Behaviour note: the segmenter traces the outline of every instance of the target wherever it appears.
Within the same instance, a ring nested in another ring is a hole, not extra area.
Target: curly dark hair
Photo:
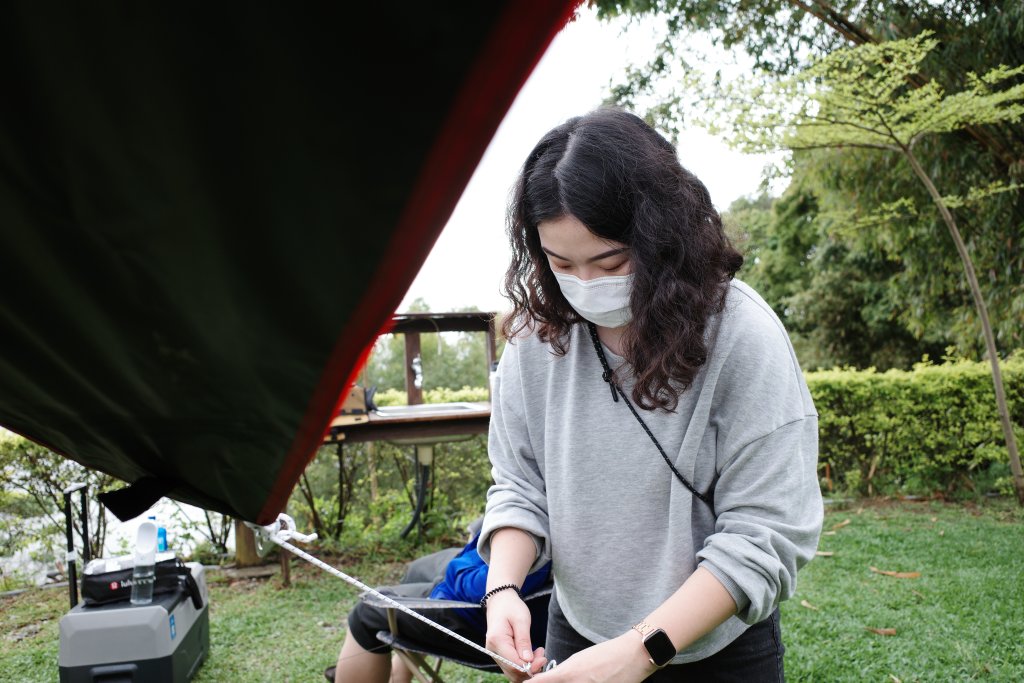
[[[565,355],[571,326],[585,322],[564,298],[539,242],[538,223],[571,215],[583,223],[594,235],[628,245],[633,277],[630,303],[632,318],[621,337],[623,353],[635,376],[633,400],[645,409],[675,410],[679,395],[689,387],[708,354],[705,332],[709,317],[722,310],[729,282],[743,263],[743,257],[730,243],[704,184],[680,164],[675,147],[641,118],[618,107],[604,106],[569,120],[546,133],[527,157],[512,191],[507,218],[507,231],[513,254],[502,289],[514,308],[504,321],[502,331],[508,339],[532,329],[560,355]]]

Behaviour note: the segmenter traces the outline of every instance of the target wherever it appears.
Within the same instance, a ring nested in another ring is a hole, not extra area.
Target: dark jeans
[[[780,683],[784,681],[783,655],[785,650],[781,638],[779,611],[777,610],[766,619],[752,626],[722,650],[702,660],[678,665],[671,665],[654,673],[645,680],[654,683],[672,683],[682,681],[692,681],[724,683]],[[564,661],[573,654],[594,644],[578,634],[568,623],[557,603],[556,596],[552,596],[549,606],[549,615],[545,654],[548,659]]]

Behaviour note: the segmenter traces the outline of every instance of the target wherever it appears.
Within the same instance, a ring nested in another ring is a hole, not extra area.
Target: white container
[[[155,563],[157,547],[157,525],[149,520],[140,525],[137,534],[130,602],[135,605],[143,605],[150,604],[152,600],[155,578]]]

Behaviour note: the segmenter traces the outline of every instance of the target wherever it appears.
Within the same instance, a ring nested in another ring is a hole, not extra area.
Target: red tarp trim
[[[375,339],[389,328],[391,316],[422,266],[509,107],[553,39],[571,17],[581,0],[558,3],[547,0],[526,0],[508,3],[494,31],[476,60],[428,156],[381,264],[366,288],[367,296],[359,303],[329,359],[299,429],[256,523],[262,525],[270,524],[284,508],[298,478],[315,455],[332,420],[372,348]],[[339,385],[336,379],[345,373],[345,382]]]

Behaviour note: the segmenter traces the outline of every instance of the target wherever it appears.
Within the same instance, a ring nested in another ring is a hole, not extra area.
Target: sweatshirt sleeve
[[[541,467],[538,461],[527,420],[519,355],[521,345],[514,340],[506,344],[492,387],[491,410],[488,440],[488,454],[491,462],[493,483],[488,491],[483,525],[478,545],[479,554],[489,563],[491,534],[500,528],[511,527],[520,529],[532,535],[536,545],[536,558],[530,572],[535,572],[550,560],[550,537],[545,485]],[[534,429],[543,429],[541,424]]]
[[[716,529],[697,554],[698,562],[721,581],[738,604],[738,617],[750,625],[768,617],[781,601],[790,598],[795,590],[798,570],[813,558],[818,544],[823,517],[823,507],[817,475],[817,416],[808,415],[782,426],[739,449],[721,470],[715,490]]]

